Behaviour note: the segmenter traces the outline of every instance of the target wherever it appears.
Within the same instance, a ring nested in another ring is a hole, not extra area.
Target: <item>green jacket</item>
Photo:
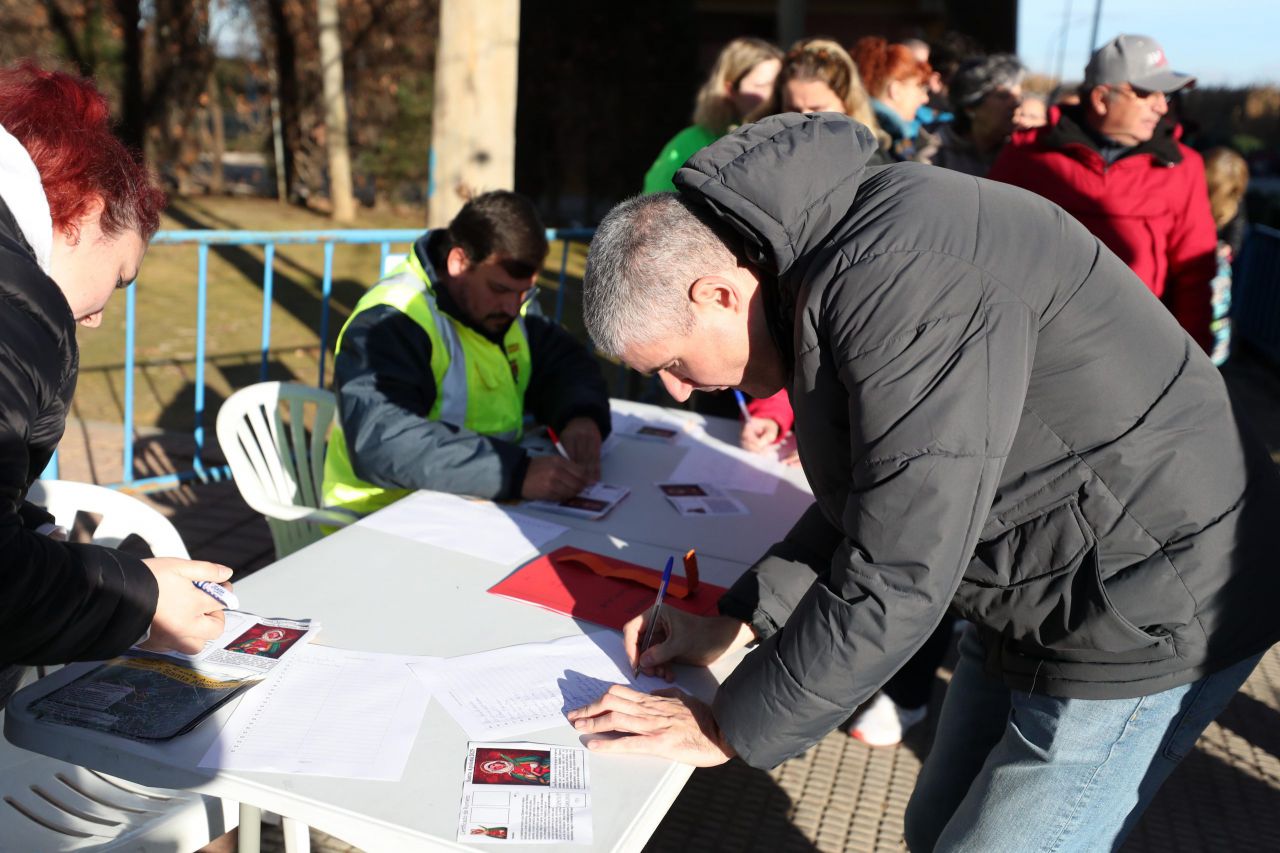
[[[692,155],[713,142],[721,136],[697,125],[693,125],[679,132],[668,142],[644,176],[643,194],[676,190],[672,180],[676,172]]]

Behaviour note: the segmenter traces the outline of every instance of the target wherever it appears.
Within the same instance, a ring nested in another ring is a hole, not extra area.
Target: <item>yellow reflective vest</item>
[[[438,308],[433,282],[414,251],[404,263],[362,297],[339,335],[334,355],[341,351],[343,333],[360,312],[387,304],[414,320],[427,334],[431,343],[431,368],[437,393],[427,419],[446,422],[481,434],[516,441],[521,437],[524,413],[524,398],[531,372],[529,345],[523,316],[510,326],[500,345]],[[358,478],[354,472],[342,426],[338,422],[330,435],[325,459],[323,494],[324,506],[345,508],[363,515],[387,505],[408,494],[407,490],[382,488]]]

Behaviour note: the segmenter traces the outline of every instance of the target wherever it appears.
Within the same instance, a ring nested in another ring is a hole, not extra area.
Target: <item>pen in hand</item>
[[[220,603],[225,609],[234,610],[239,609],[239,602],[234,593],[219,584],[209,581],[192,581],[193,585]]]
[[[572,460],[555,432],[552,428],[548,427],[547,430],[548,435],[559,454],[566,460],[572,462]]]
[[[752,417],[748,409],[744,395],[737,389],[733,389],[733,393],[744,421],[750,421]]]
[[[643,654],[651,645],[664,597],[671,577],[674,564],[674,556],[668,558],[658,590],[652,618],[642,643],[637,652],[636,662],[634,666],[632,675],[633,679],[638,677],[640,673],[640,659]]]

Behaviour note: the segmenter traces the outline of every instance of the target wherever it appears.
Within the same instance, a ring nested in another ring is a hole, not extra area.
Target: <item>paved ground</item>
[[[933,733],[929,722],[912,731],[901,747],[872,749],[837,730],[804,755],[766,774],[738,763],[696,772],[646,847],[653,851],[902,851],[902,814]],[[1130,853],[1239,850],[1280,850],[1280,645],[1272,650],[1221,718],[1205,732],[1196,749],[1169,780],[1124,849]],[[145,497],[174,519],[195,558],[218,560],[250,572],[271,561],[272,547],[265,523],[245,506],[230,483],[189,486]],[[120,428],[76,423],[62,445],[62,477],[109,482],[120,479]],[[1225,371],[1240,411],[1261,430],[1275,457],[1280,462],[1280,378],[1268,369],[1247,361]],[[189,439],[165,433],[142,440],[138,453],[138,477],[186,468],[192,451]],[[313,832],[313,849],[344,853],[355,849],[336,838]],[[278,830],[264,829],[264,850],[283,851]],[[940,672],[935,707],[949,673]]]

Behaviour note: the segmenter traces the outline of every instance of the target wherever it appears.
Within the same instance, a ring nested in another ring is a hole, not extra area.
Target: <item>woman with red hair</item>
[[[77,324],[96,328],[110,295],[135,279],[149,240],[157,230],[165,196],[151,184],[148,172],[111,132],[106,101],[89,81],[24,63],[0,72],[0,705],[22,673],[14,664],[41,664],[108,658],[143,640],[151,649],[195,652],[221,632],[224,621],[220,606],[193,581],[228,581],[232,570],[215,564],[167,558],[141,560],[114,549],[67,542],[48,514],[25,502],[27,490],[49,461],[61,438],[78,371]]]
[[[917,111],[929,101],[929,81],[933,71],[928,63],[919,59],[911,49],[901,44],[889,44],[883,37],[867,36],[855,43],[852,54],[863,83],[871,97],[875,116],[890,140],[886,153],[895,159],[928,162],[936,138],[919,127],[915,120]]]

